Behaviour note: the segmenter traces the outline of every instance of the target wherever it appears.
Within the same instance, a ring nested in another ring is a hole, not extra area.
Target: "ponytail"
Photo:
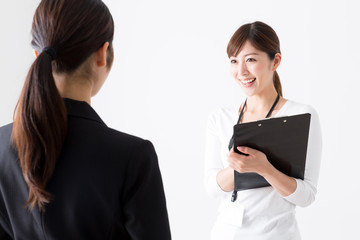
[[[66,109],[63,101],[56,87],[52,72],[52,64],[53,56],[44,50],[37,58],[31,67],[26,78],[22,92],[16,108],[12,136],[12,143],[17,150],[23,175],[26,182],[29,188],[29,197],[26,205],[29,209],[33,209],[36,204],[39,208],[39,210],[43,210],[45,204],[50,202],[52,197],[50,193],[46,191],[46,186],[54,171],[56,163],[62,148],[66,133],[67,124]]]
[[[279,75],[278,74],[276,70],[274,73],[273,83],[274,81],[274,86],[276,90],[276,91],[281,97],[283,96],[282,92],[282,88]]]
[[[36,207],[41,211],[45,210],[45,206],[55,197],[46,190],[49,181],[53,174],[63,146],[67,131],[67,114],[64,102],[57,89],[54,78],[53,73],[69,75],[79,70],[82,64],[106,42],[112,43],[114,32],[114,23],[110,12],[106,5],[100,0],[41,0],[34,14],[31,33],[32,37],[31,45],[33,49],[37,50],[40,54],[31,66],[25,81],[23,89],[15,110],[11,144],[17,151],[22,173],[30,191],[26,205],[30,210]],[[80,73],[87,72],[82,68]]]

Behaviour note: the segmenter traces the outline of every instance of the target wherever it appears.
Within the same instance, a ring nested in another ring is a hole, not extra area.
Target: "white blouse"
[[[295,218],[295,206],[305,207],[311,204],[315,199],[320,166],[322,142],[321,137],[321,130],[318,115],[314,109],[310,106],[298,103],[288,100],[274,117],[290,116],[305,113],[310,113],[311,117],[304,180],[296,179],[297,187],[293,193],[285,197],[281,196],[272,186],[241,191],[238,191],[236,202],[244,208],[243,222],[241,227],[234,226],[223,222],[219,218],[215,224],[211,235],[213,240],[218,239],[275,239],[279,240],[286,239],[300,239],[300,235]],[[229,109],[222,108],[210,115],[207,127],[205,158],[205,184],[207,192],[212,196],[221,199],[219,214],[226,208],[226,201],[230,201],[232,192],[224,192],[217,183],[216,176],[219,171],[228,166],[227,158],[229,141],[233,133],[233,127],[236,123],[238,119],[238,107]]]

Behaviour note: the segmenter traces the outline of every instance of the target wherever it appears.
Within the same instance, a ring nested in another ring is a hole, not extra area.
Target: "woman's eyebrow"
[[[249,53],[243,56],[245,57],[251,55],[258,55],[260,54],[253,52],[255,53]]]

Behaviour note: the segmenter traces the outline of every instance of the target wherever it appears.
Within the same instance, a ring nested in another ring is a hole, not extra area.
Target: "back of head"
[[[62,98],[57,90],[53,76],[53,72],[60,73],[72,73],[106,42],[109,42],[108,62],[112,62],[113,54],[112,43],[114,31],[114,25],[112,17],[106,5],[100,0],[42,0],[37,8],[33,19],[32,30],[32,46],[39,54],[30,69],[26,78],[23,89],[16,108],[12,137],[12,142],[18,153],[24,178],[29,188],[29,198],[26,205],[31,208],[37,205],[41,211],[45,204],[51,201],[52,196],[45,189],[48,182],[52,175],[66,135],[67,122],[66,109]]]
[[[275,31],[268,25],[260,21],[256,21],[256,22],[245,24],[240,27],[233,35],[230,40],[227,47],[227,53],[229,58],[232,56],[237,56],[245,42],[248,41],[257,49],[266,53],[271,61],[272,61],[277,53],[281,53],[280,48],[280,42],[278,37]],[[282,89],[279,76],[275,70],[273,81],[275,88],[278,94],[282,97]]]
[[[78,67],[93,53],[97,50],[107,41],[111,44],[113,39],[114,25],[111,14],[105,4],[100,0],[42,0],[37,9],[33,20],[32,31],[33,39],[31,43],[34,49],[41,53],[44,47],[51,47],[56,50],[55,70],[58,74],[64,72],[69,73],[73,71]]]

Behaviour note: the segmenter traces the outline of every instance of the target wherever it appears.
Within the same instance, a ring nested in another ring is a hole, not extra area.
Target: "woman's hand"
[[[228,157],[229,167],[241,173],[252,172],[257,173],[265,178],[269,183],[273,187],[278,191],[281,196],[287,196],[291,194],[295,191],[297,187],[297,183],[295,179],[286,175],[275,168],[268,160],[265,154],[260,151],[247,147],[238,147],[237,149],[241,152],[248,155],[237,154],[233,149],[229,152]]]
[[[246,147],[240,146],[242,147],[237,147],[237,151],[238,150],[246,155],[236,153],[232,148],[228,154],[228,158],[229,166],[233,169],[240,173],[254,172],[259,174],[260,175],[261,175],[265,174],[267,170],[272,167],[271,163],[268,160],[265,154],[258,150],[247,147]]]

